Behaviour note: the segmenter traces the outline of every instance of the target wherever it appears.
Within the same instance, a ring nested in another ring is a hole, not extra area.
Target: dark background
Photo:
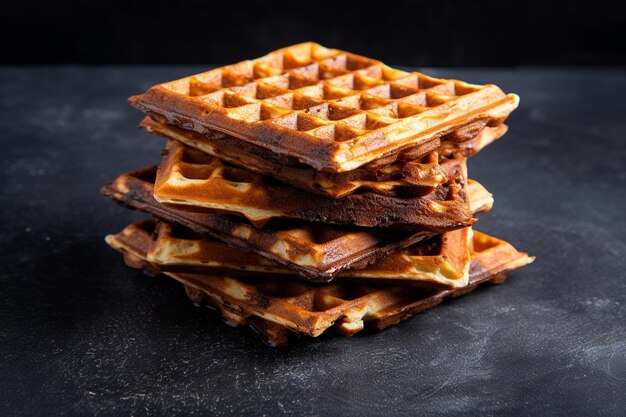
[[[536,1],[431,1],[389,2],[233,1],[131,1],[116,0],[98,2],[78,1],[48,2],[15,1],[3,3],[1,33],[3,43],[0,64],[48,64],[71,63],[82,64],[229,63],[262,55],[271,50],[294,43],[313,40],[325,45],[375,57],[394,65],[421,66],[622,65],[626,64],[625,30],[626,2],[606,0]]]
[[[625,5],[610,1],[506,2],[379,2],[376,8],[353,2],[331,4],[295,2],[125,2],[3,2],[1,12],[2,49],[0,66],[0,282],[0,416],[341,415],[624,416],[626,408],[626,192],[626,123],[623,94],[626,88],[626,65],[624,38]],[[223,325],[218,315],[194,307],[178,284],[163,277],[152,278],[128,267],[103,241],[104,236],[147,216],[118,207],[98,194],[101,186],[121,173],[158,162],[163,142],[135,128],[141,116],[125,100],[155,84],[264,53],[306,39],[378,58],[393,65],[443,67],[425,70],[429,75],[497,85],[522,97],[521,105],[506,122],[511,127],[505,138],[469,160],[470,174],[495,194],[495,209],[481,217],[477,227],[537,256],[536,262],[512,274],[505,285],[485,287],[382,332],[345,338],[330,334],[314,340],[303,338],[284,349],[268,349],[249,333]]]

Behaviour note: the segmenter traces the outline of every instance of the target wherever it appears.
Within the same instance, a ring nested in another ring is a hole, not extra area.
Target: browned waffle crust
[[[315,286],[297,281],[250,280],[222,276],[165,272],[169,276],[184,284],[191,299],[197,302],[206,302],[218,308],[226,320],[238,325],[252,325],[265,336],[266,340],[275,345],[285,344],[291,331],[315,337],[334,326],[342,335],[350,336],[367,326],[374,329],[384,329],[438,304],[445,298],[466,294],[483,282],[502,283],[510,271],[532,262],[533,258],[519,252],[509,244],[501,240],[476,232],[473,237],[469,285],[455,290],[440,290],[414,287],[374,286],[353,283],[347,284],[335,283]],[[146,259],[151,241],[152,226],[147,222],[141,225],[107,237],[107,242],[114,248],[124,254],[127,264],[132,267],[143,268],[153,273],[159,271],[159,265],[150,264]]]
[[[421,284],[428,283],[455,287],[467,285],[467,268],[469,264],[469,252],[468,241],[471,235],[470,228],[462,228],[433,237],[426,242],[414,245],[400,252],[393,253],[379,260],[364,269],[354,269],[341,271],[335,279],[345,280],[366,278],[371,282],[375,280],[388,285],[393,282]],[[258,256],[244,255],[239,251],[207,237],[202,237],[186,229],[163,223],[158,228],[157,238],[148,253],[148,261],[159,264],[163,270],[190,272],[215,272],[226,268],[230,274],[262,276],[269,272],[275,277],[279,275],[286,276],[294,272]],[[469,201],[472,212],[477,213],[490,210],[493,203],[492,195],[477,182],[470,180],[468,185]]]
[[[467,285],[471,236],[471,228],[465,228],[435,236],[428,240],[420,242],[402,251],[393,253],[377,261],[363,269],[349,269],[340,272],[334,279],[342,282],[349,281],[367,282],[371,284],[428,285],[440,287],[459,287]],[[255,254],[246,253],[230,247],[219,241],[161,221],[158,225],[144,225],[143,229],[149,229],[154,238],[147,253],[147,260],[165,271],[201,273],[212,275],[223,273],[233,276],[279,279],[277,278],[294,279],[294,271]],[[123,232],[132,235],[139,226],[134,224],[127,227]]]
[[[387,285],[396,282],[406,285],[413,283],[421,285],[428,283],[456,287],[466,285],[468,277],[470,228],[463,228],[453,231],[444,233],[378,260],[364,269],[353,269],[341,271],[335,279],[347,280],[367,278],[369,282],[378,281]],[[218,241],[181,227],[177,227],[162,222],[157,229],[156,239],[148,252],[148,261],[158,264],[162,269],[183,272],[209,272],[213,274],[225,269],[231,274],[263,276],[268,273],[275,277],[280,275],[287,276],[294,274],[292,270],[284,268],[265,258],[251,254],[245,255],[239,250],[230,248]],[[477,182],[470,180],[468,186],[470,205],[473,213],[485,212],[491,209],[493,202],[492,195]]]
[[[337,172],[350,171],[377,159],[409,150],[431,146],[431,150],[439,146],[441,137],[460,142],[472,139],[483,127],[499,125],[518,105],[518,97],[512,94],[506,95],[495,85],[476,86],[461,81],[436,79],[417,72],[410,73],[390,68],[379,61],[311,43],[305,43],[278,50],[258,59],[245,61],[153,87],[144,94],[129,98],[131,104],[149,115],[165,117],[167,123],[203,134],[216,130],[266,149],[276,154],[293,158],[320,171]]]
[[[278,263],[292,268],[305,277],[317,281],[328,281],[341,270],[349,268],[361,268],[381,257],[433,236],[433,232],[418,232],[396,231],[373,228],[362,228],[316,225],[294,221],[284,221],[271,223],[259,229],[240,219],[225,215],[192,212],[164,206],[156,201],[153,196],[156,166],[124,174],[102,188],[102,194],[125,206],[150,213],[165,221],[179,224],[199,233],[204,233],[222,241],[233,247],[259,254]]]
[[[466,285],[468,279],[466,265],[469,254],[468,241],[470,234],[468,227],[432,237],[426,244],[415,245],[403,251],[393,253],[362,270],[354,269],[342,271],[338,275],[343,281],[364,278],[391,284],[398,282],[405,284],[412,282],[423,285],[425,282],[454,287]],[[274,277],[280,274],[288,276],[293,274],[293,270],[281,267],[268,259],[250,254],[246,254],[237,249],[229,247],[212,238],[200,235],[184,227],[176,227],[163,222],[157,230],[156,240],[148,252],[148,261],[159,264],[163,270],[190,272],[209,272],[213,274],[225,269],[240,276],[262,276],[269,271]],[[489,211],[493,202],[491,194],[476,182],[470,181],[468,188],[471,208],[474,213]]]
[[[328,198],[305,192],[272,180],[259,174],[226,163],[217,158],[187,147],[177,141],[169,141],[158,170],[154,191],[155,200],[166,205],[196,211],[232,213],[243,216],[259,227],[272,218],[292,218],[307,221],[373,227],[390,227],[408,230],[425,230],[435,232],[448,231],[471,225],[473,221],[465,190],[465,180],[462,170],[463,158],[446,159],[442,157],[441,169],[448,181],[433,188],[412,187],[411,195],[400,197],[386,196],[371,192],[353,194],[337,199]],[[430,165],[439,166],[439,155],[434,151],[430,156]]]
[[[340,173],[331,173],[318,171],[291,158],[275,154],[261,147],[215,131],[203,135],[166,124],[163,117],[159,123],[148,116],[139,125],[147,131],[174,140],[235,165],[278,180],[308,192],[335,198],[343,197],[354,192],[369,191],[391,196],[400,196],[415,187],[422,188],[429,187],[433,188],[444,183],[447,179],[438,164],[429,163],[428,153],[435,150],[431,141],[418,152],[409,152],[378,159],[358,169]],[[507,132],[507,126],[502,124],[492,128],[484,128],[474,139],[461,143],[446,141],[437,149],[439,153],[449,157],[453,153],[469,157]]]

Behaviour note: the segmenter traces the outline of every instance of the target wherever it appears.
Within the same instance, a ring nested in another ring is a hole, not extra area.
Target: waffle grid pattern
[[[289,129],[304,132],[321,139],[344,141],[390,125],[401,119],[416,115],[481,88],[459,81],[437,79],[418,73],[410,73],[390,68],[375,60],[314,46],[298,46],[273,53],[261,58],[213,70],[163,86],[176,92],[199,98],[210,106],[226,109],[231,117],[251,122],[269,120],[273,123]]]
[[[156,86],[171,99],[160,109],[140,96],[130,100],[144,110],[166,113],[171,117],[177,112],[176,98],[181,108],[188,104],[196,106],[200,117],[215,129],[254,141],[261,135],[267,142],[273,134],[275,140],[294,142],[283,146],[290,149],[294,143],[316,143],[319,147],[342,148],[341,155],[331,151],[335,170],[351,170],[357,166],[344,164],[353,157],[354,147],[361,143],[363,148],[386,146],[416,137],[416,133],[447,122],[453,123],[444,130],[452,131],[466,123],[471,112],[506,98],[513,110],[517,102],[514,96],[507,97],[495,85],[479,86],[456,80],[437,79],[417,72],[407,72],[391,68],[376,60],[306,42],[279,50],[257,59],[245,61]],[[473,93],[482,94],[462,102],[462,98]],[[319,168],[333,169],[330,165],[322,166],[325,161],[317,161]],[[493,117],[500,123],[508,113]],[[316,158],[312,156],[307,163],[313,163]],[[279,149],[281,144],[273,143]],[[346,146],[336,145],[345,142]]]

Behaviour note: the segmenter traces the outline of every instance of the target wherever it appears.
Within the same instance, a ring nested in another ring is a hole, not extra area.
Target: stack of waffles
[[[154,274],[163,274],[182,283],[192,301],[216,307],[229,323],[252,326],[269,344],[282,345],[295,333],[316,337],[331,328],[348,337],[365,328],[382,329],[438,304],[444,299],[465,294],[483,282],[501,283],[510,271],[532,262],[532,258],[503,241],[472,229],[476,213],[488,211],[494,202],[491,194],[477,182],[467,178],[466,159],[500,137],[508,130],[503,122],[518,103],[518,97],[491,85],[480,86],[390,68],[379,61],[308,42],[275,51],[265,56],[154,86],[142,95],[131,97],[130,104],[146,114],[140,125],[145,131],[168,139],[160,165],[126,173],[104,187],[102,193],[124,206],[150,213],[154,218],[130,225],[105,241],[124,255],[127,264]]]

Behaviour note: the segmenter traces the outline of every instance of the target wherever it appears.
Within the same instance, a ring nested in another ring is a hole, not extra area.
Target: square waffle
[[[436,79],[417,72],[407,72],[391,68],[376,60],[334,49],[329,49],[310,42],[281,49],[254,60],[248,60],[152,87],[146,93],[129,98],[130,104],[149,115],[166,118],[167,123],[203,134],[216,130],[238,139],[264,148],[278,155],[291,157],[320,171],[337,172],[350,171],[377,159],[429,143],[434,148],[438,147],[441,138],[460,142],[471,139],[485,126],[497,126],[517,107],[519,99],[514,93],[506,95],[495,85],[478,86],[455,80]]]
[[[196,211],[229,213],[243,216],[260,228],[271,218],[289,218],[334,224],[344,224],[368,227],[391,227],[409,230],[426,230],[438,233],[471,225],[473,221],[467,200],[463,172],[464,157],[446,159],[433,152],[424,160],[423,164],[440,168],[447,181],[436,187],[408,187],[405,196],[386,196],[371,192],[353,194],[337,199],[333,199],[312,194],[274,181],[270,178],[227,163],[218,158],[185,146],[181,142],[170,140],[163,154],[163,159],[157,172],[154,194],[155,199],[164,205]]]
[[[362,268],[376,259],[425,239],[432,237],[435,233],[423,231],[418,232],[370,228],[345,227],[306,223],[288,219],[268,223],[265,228],[259,229],[248,223],[244,219],[222,214],[192,212],[164,206],[154,199],[153,192],[156,173],[156,166],[120,175],[115,181],[103,186],[102,194],[127,207],[146,212],[167,222],[179,224],[199,233],[205,234],[222,241],[230,246],[259,254],[278,263],[294,269],[304,277],[316,281],[329,281],[341,270],[349,268]]]
[[[216,131],[207,132],[203,135],[166,124],[163,117],[160,122],[146,116],[139,125],[148,132],[165,138],[175,140],[232,164],[275,179],[308,192],[334,198],[339,198],[357,192],[367,191],[390,196],[400,196],[412,188],[433,188],[445,183],[447,179],[438,163],[428,164],[426,156],[435,149],[445,157],[455,153],[468,157],[503,135],[507,130],[507,126],[503,124],[496,127],[486,127],[473,139],[460,143],[444,141],[438,149],[431,148],[430,144],[417,152],[410,152],[379,159],[355,170],[339,173],[322,172],[300,163],[295,159],[276,155],[259,146],[239,141],[235,138]]]
[[[225,319],[232,324],[253,326],[271,345],[285,345],[291,332],[316,337],[333,326],[343,335],[350,336],[368,327],[379,330],[396,324],[401,321],[438,304],[446,298],[467,294],[482,282],[502,283],[510,271],[534,261],[527,254],[519,252],[508,243],[475,231],[472,244],[469,285],[456,289],[435,289],[416,287],[378,286],[338,283],[319,285],[313,285],[297,281],[247,279],[216,275],[164,272],[169,276],[182,283],[191,299],[199,303],[207,303],[219,309]],[[145,269],[153,274],[160,271],[159,267],[147,261],[147,252],[151,244],[151,232],[148,222],[136,227],[128,228],[118,234],[107,236],[106,241],[111,247],[123,253],[127,264],[132,267]]]

